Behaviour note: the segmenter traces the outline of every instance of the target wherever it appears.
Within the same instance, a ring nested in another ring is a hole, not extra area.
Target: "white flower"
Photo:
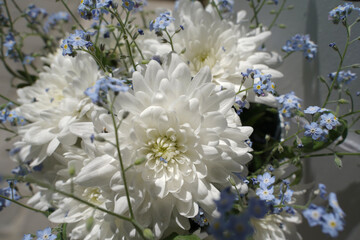
[[[76,137],[69,132],[69,127],[72,123],[85,119],[86,115],[93,105],[88,97],[84,94],[84,90],[88,87],[92,86],[99,77],[98,67],[96,63],[89,54],[79,52],[76,57],[62,56],[60,50],[45,60],[51,67],[45,67],[45,71],[40,74],[39,78],[34,85],[27,87],[18,90],[18,101],[21,105],[17,109],[20,115],[26,118],[30,123],[19,128],[19,133],[22,139],[22,152],[28,152],[21,161],[25,162],[32,161],[31,166],[35,166],[43,162],[46,157],[51,156],[58,147],[60,143],[71,145],[75,143]]]
[[[176,21],[173,27],[178,28],[181,23],[184,26],[185,30],[179,32],[173,37],[174,49],[179,53],[184,49],[186,49],[185,53],[181,55],[183,60],[188,63],[191,70],[192,75],[196,74],[202,67],[207,66],[211,69],[211,73],[213,77],[213,82],[222,85],[227,88],[230,88],[229,82],[235,85],[234,91],[238,91],[241,85],[243,89],[251,87],[253,83],[249,80],[242,84],[242,77],[241,72],[246,72],[247,69],[257,69],[266,74],[271,74],[273,78],[278,78],[283,76],[280,72],[269,68],[268,65],[278,64],[281,60],[280,56],[274,52],[257,51],[258,49],[271,34],[269,31],[262,32],[255,30],[248,33],[242,23],[245,13],[238,14],[239,18],[236,24],[225,20],[221,20],[215,11],[215,13],[210,13],[205,10],[199,2],[194,2],[186,0],[182,0],[174,14]],[[143,41],[144,53],[149,56],[157,54],[162,55],[171,51],[169,43],[161,44],[154,39],[147,39]],[[276,107],[276,99],[270,94],[263,97],[257,97],[252,90],[248,92],[248,100],[265,103]],[[237,95],[241,98],[246,92]]]
[[[190,228],[189,219],[198,213],[199,205],[210,217],[218,215],[213,200],[219,198],[219,189],[229,185],[229,177],[236,179],[240,191],[246,193],[247,187],[232,173],[239,172],[247,174],[244,164],[251,160],[250,149],[245,143],[252,131],[252,127],[243,127],[232,106],[235,100],[234,91],[221,89],[211,82],[211,75],[208,67],[203,68],[192,80],[190,68],[181,61],[178,55],[172,53],[162,67],[155,60],[149,63],[144,74],[136,71],[133,75],[133,92],[119,93],[114,104],[116,113],[120,122],[124,111],[129,111],[129,116],[123,120],[118,131],[122,158],[126,169],[138,159],[145,156],[146,160],[142,165],[133,166],[126,171],[133,211],[136,219],[143,227],[150,227],[158,238],[174,231],[179,232]],[[115,194],[114,210],[117,214],[130,215],[123,180],[119,170],[120,166],[115,146],[107,143],[96,146],[97,151],[103,151],[115,161],[109,161],[104,164],[96,158],[92,161],[97,162],[93,168],[86,167],[86,174],[82,179],[82,184],[92,188],[99,182],[109,182],[112,190]],[[106,110],[94,116],[95,129],[101,137],[115,143],[113,123]],[[86,139],[93,130],[91,123],[76,123],[70,130]],[[136,232],[130,223],[118,220],[117,227],[128,231],[119,231],[119,240],[126,234],[133,237]]]
[[[277,214],[270,214],[261,219],[256,219],[252,217],[251,222],[254,228],[254,232],[253,239],[256,240],[281,240],[288,239],[301,240],[302,238],[296,230],[296,224],[300,224],[302,219],[300,214],[296,212],[294,215],[285,212]]]

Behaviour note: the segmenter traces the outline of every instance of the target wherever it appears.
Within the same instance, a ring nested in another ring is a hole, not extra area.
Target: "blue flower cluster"
[[[320,117],[320,122],[311,122],[311,123],[304,126],[305,130],[304,135],[308,137],[310,137],[314,140],[325,141],[328,134],[329,134],[329,130],[333,130],[336,126],[340,125],[340,123],[336,117],[331,112],[330,114],[330,110],[322,108],[315,106],[309,106],[304,112],[304,113],[313,115],[319,113],[323,113]]]
[[[46,33],[50,31],[49,30],[54,28],[58,23],[63,22],[68,22],[70,19],[70,15],[66,12],[61,11],[50,15],[44,25],[44,30]]]
[[[135,0],[135,4],[134,6],[133,13],[139,12],[143,11],[144,6],[147,6],[148,4],[147,0]]]
[[[288,53],[294,52],[297,51],[303,52],[305,58],[309,60],[312,60],[315,56],[317,52],[317,45],[313,42],[310,39],[309,35],[305,35],[295,34],[297,35],[293,36],[291,40],[287,40],[286,45],[282,46],[282,50]]]
[[[9,56],[10,58],[15,60],[15,62],[18,58],[18,53],[17,53],[15,48],[16,46],[16,42],[13,33],[9,32],[5,38],[5,42],[4,42],[3,46],[6,47],[6,51],[5,56]]]
[[[291,202],[293,193],[289,186],[290,185],[289,181],[285,180],[281,183],[280,188],[280,192],[277,198],[275,197],[274,190],[274,186],[272,186],[275,182],[275,177],[266,171],[263,175],[259,175],[254,185],[259,184],[259,188],[256,189],[256,195],[267,204],[273,214],[278,214],[284,210],[290,214],[296,213],[292,207],[287,205]],[[285,192],[283,191],[285,187]]]
[[[357,78],[356,74],[351,72],[350,70],[346,71],[340,71],[337,78],[337,83],[340,84],[348,84],[350,83]],[[336,72],[334,72],[329,74],[329,77],[331,81],[335,81],[334,80],[336,76]]]
[[[341,21],[346,21],[348,17],[351,13],[353,10],[360,11],[360,8],[355,7],[353,3],[345,3],[345,4],[337,6],[332,10],[330,11],[328,16],[328,20],[331,20],[334,24],[338,24]]]
[[[212,223],[210,224],[209,231],[215,239],[220,239],[218,240],[226,239],[237,240],[248,239],[246,238],[254,232],[253,228],[250,224],[250,217],[260,218],[264,217],[268,210],[264,202],[256,198],[250,199],[248,209],[240,215],[232,215],[228,216],[227,213],[232,209],[234,204],[236,200],[236,196],[232,193],[230,188],[226,188],[221,192],[220,199],[215,201],[217,208],[220,213],[220,217],[214,219]]]
[[[296,111],[300,110],[301,109],[301,105],[300,103],[302,100],[296,96],[295,95],[293,91],[291,92],[280,96],[276,98],[276,99],[280,105],[279,107],[279,111],[282,116],[288,118],[292,117]]]
[[[333,237],[337,237],[339,231],[343,230],[344,224],[345,224],[344,220],[345,214],[340,207],[335,193],[331,192],[327,197],[326,195],[326,191],[323,184],[319,184],[320,195],[324,200],[328,200],[329,205],[326,210],[324,207],[315,205],[316,204],[311,204],[307,209],[302,212],[304,216],[308,221],[308,222],[311,227],[319,225],[323,228],[322,229],[323,233],[326,233]]]
[[[52,229],[49,227],[48,227],[43,230],[38,230],[36,234],[37,240],[54,240],[58,237],[54,234],[52,234]],[[33,240],[33,236],[32,238],[31,234],[25,234],[22,240]]]
[[[241,73],[244,78],[244,79],[249,77],[249,76],[254,80],[253,91],[259,96],[265,96],[265,91],[273,93],[275,93],[275,85],[271,80],[271,74],[265,74],[260,71],[261,70],[253,69],[247,69],[247,72],[245,73],[243,72]]]
[[[46,10],[42,8],[38,8],[33,4],[32,4],[28,6],[28,7],[25,11],[25,12],[28,16],[30,18],[30,22],[33,23],[37,23],[38,21],[38,16],[39,18],[41,14],[43,19],[44,18],[48,15],[47,14]]]
[[[175,20],[174,18],[170,16],[170,12],[163,12],[165,13],[161,13],[155,20],[150,21],[150,23],[149,27],[150,31],[155,30],[155,32],[159,32],[162,30],[166,29],[166,27],[170,25],[172,21],[173,23]]]
[[[104,8],[116,7],[116,4],[111,0],[95,0],[97,1],[91,0],[81,0],[80,4],[78,7],[78,12],[80,15],[80,17],[86,20],[93,19],[98,19],[101,13],[109,13]]]
[[[107,103],[107,95],[109,91],[109,90],[117,94],[120,92],[125,92],[129,90],[129,86],[126,84],[124,80],[121,80],[109,77],[105,77],[96,81],[95,85],[92,87],[87,88],[84,93],[86,95],[92,100],[92,102],[96,104],[101,106]]]
[[[80,48],[84,47],[88,48],[94,45],[89,41],[90,33],[85,32],[81,30],[77,30],[76,29],[75,34],[70,34],[68,38],[64,39],[62,44],[61,47],[63,50],[62,54],[65,56],[65,55],[69,55],[73,54],[74,47],[75,48]]]
[[[13,181],[8,181],[9,185],[9,187],[7,187],[0,189],[0,195],[14,200],[16,201],[20,199],[21,198],[14,187],[15,182]],[[0,197],[0,212],[4,207],[8,207],[11,203],[12,202],[6,199]]]
[[[8,122],[12,125],[14,126],[19,125],[24,125],[26,122],[25,118],[21,116],[18,115],[15,110],[12,110],[13,104],[10,102],[4,106],[1,110],[0,115],[0,123],[4,123]]]
[[[222,14],[226,14],[231,13],[233,12],[234,0],[219,0],[217,6],[219,10]]]
[[[237,114],[240,116],[240,115],[243,111],[243,110],[246,106],[248,103],[246,99],[247,98],[243,98],[241,99],[237,96],[236,95],[234,106],[235,109]]]
[[[201,227],[207,226],[209,223],[202,208],[199,207],[199,210],[197,215],[193,218],[191,219],[196,223]]]

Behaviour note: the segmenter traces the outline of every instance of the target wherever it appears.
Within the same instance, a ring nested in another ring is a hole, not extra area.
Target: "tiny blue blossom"
[[[20,196],[14,188],[10,187],[6,187],[1,189],[0,190],[0,195],[1,195],[14,200],[16,201],[20,199],[21,198]],[[0,212],[4,207],[8,207],[11,203],[12,202],[8,200],[0,197]]]
[[[267,172],[266,172],[262,175],[258,175],[257,180],[259,181],[261,189],[262,188],[266,188],[271,185],[275,182],[275,177],[273,176],[271,176],[271,174]]]
[[[124,80],[121,80],[109,77],[105,77],[98,80],[93,87],[90,87],[85,90],[85,95],[89,96],[93,103],[101,105],[107,103],[107,95],[109,90],[114,92],[116,94],[120,92],[125,92],[129,90],[129,86],[125,84]]]
[[[340,207],[335,193],[331,192],[330,194],[329,192],[329,199],[328,197],[329,204],[332,208],[334,210],[335,214],[341,217],[342,219],[345,215],[345,214],[341,208]]]
[[[35,58],[31,56],[28,55],[24,57],[23,63],[24,65],[28,65],[32,63]]]
[[[229,187],[221,191],[220,198],[220,199],[215,201],[217,208],[220,213],[224,213],[230,211],[236,199],[236,197],[231,191]]]
[[[354,4],[350,3],[346,3],[342,5],[340,5],[336,7],[330,11],[328,16],[328,20],[331,20],[334,24],[338,24],[341,21],[346,21],[348,17],[353,10],[360,10],[357,8],[355,8]]]
[[[315,56],[317,52],[317,45],[313,42],[310,39],[309,35],[304,35],[296,34],[296,35],[292,37],[292,39],[287,41],[285,45],[282,47],[283,51],[288,52],[286,53],[292,52],[299,51],[303,52],[305,58],[309,60],[312,60]]]
[[[259,199],[252,197],[254,198],[250,198],[248,207],[249,215],[252,217],[259,218],[263,218],[266,214],[268,211],[268,209],[265,201]]]
[[[319,183],[318,187],[320,192],[320,197],[324,199],[325,200],[327,199],[326,194],[327,194],[326,190],[326,186],[324,184],[320,183]]]
[[[322,221],[322,229],[323,233],[326,233],[333,237],[337,237],[338,235],[338,231],[342,231],[343,229],[344,222],[342,220],[339,216],[332,213],[322,214],[323,223]]]
[[[54,234],[52,234],[51,229],[52,228],[48,227],[43,230],[38,230],[37,233],[37,240],[54,240],[58,237]]]
[[[350,83],[357,78],[356,74],[354,72],[353,74],[350,70],[348,71],[340,71],[337,78],[337,83],[339,84],[343,83],[348,84]],[[334,80],[336,76],[336,72],[332,72],[334,73],[330,73],[329,76],[330,80],[332,81]]]
[[[175,19],[174,18],[170,16],[170,12],[163,12],[165,13],[161,13],[156,19],[151,21],[149,27],[150,31],[155,30],[155,32],[158,32],[162,30],[166,29],[166,27],[170,25],[170,23],[175,21]]]
[[[8,56],[16,60],[18,55],[14,48],[16,43],[13,33],[9,32],[8,35],[6,35],[4,44],[3,44],[7,49],[5,56]]]
[[[320,107],[316,106],[309,106],[305,111],[304,109],[304,113],[309,114],[313,114],[317,113],[320,109]]]
[[[331,113],[325,113],[321,115],[320,125],[327,128],[329,130],[331,130],[338,125],[340,125],[340,123],[335,116]]]
[[[227,235],[228,234],[232,236],[227,236],[224,238],[219,238],[222,239],[243,240],[246,240],[254,231],[253,227],[251,226],[249,217],[247,214],[243,214],[239,216],[233,215],[230,216],[228,222],[229,222],[227,231]]]
[[[209,224],[208,220],[205,216],[203,209],[199,207],[199,210],[197,215],[193,218],[191,219],[195,222],[201,227],[203,227]]]
[[[96,8],[109,8],[114,6],[113,4],[113,0],[96,0]]]
[[[44,30],[46,33],[50,31],[49,30],[54,28],[58,23],[63,22],[67,22],[70,20],[70,16],[69,13],[61,11],[50,15],[44,25]]]
[[[138,29],[138,33],[141,35],[144,35],[144,31],[142,29]]]
[[[32,234],[26,234],[24,235],[22,240],[31,240],[34,238],[30,235]]]
[[[131,0],[122,0],[123,2],[122,6],[128,10],[129,11],[133,10],[135,3]]]
[[[306,124],[304,128],[305,128],[305,132],[304,135],[310,137],[311,137],[315,140],[318,140],[321,136],[323,134],[323,130],[320,128],[316,122],[312,122],[311,124]]]
[[[310,206],[305,210],[302,213],[306,219],[307,219],[310,226],[312,227],[317,225],[321,225],[321,218],[325,213],[326,212],[325,209],[314,204],[310,204]]]
[[[25,12],[28,16],[30,19],[31,23],[33,23],[37,22],[37,19],[39,15],[43,15],[42,16],[44,19],[47,15],[47,14],[46,10],[42,8],[37,8],[34,4],[30,4],[32,5],[29,5]]]
[[[261,188],[261,187],[256,189],[256,195],[258,195],[259,196],[261,200],[266,200],[270,201],[274,199],[276,197],[273,195],[274,189],[272,186],[270,189],[266,188]]]

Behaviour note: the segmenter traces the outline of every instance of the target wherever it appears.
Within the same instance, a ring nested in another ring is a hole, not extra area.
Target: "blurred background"
[[[271,37],[266,43],[267,50],[281,53],[281,48],[287,40],[297,33],[304,34],[310,34],[311,38],[319,47],[317,57],[311,62],[304,59],[301,53],[293,53],[278,69],[285,77],[276,81],[277,90],[281,95],[294,90],[296,95],[304,100],[303,105],[304,109],[311,105],[319,105],[325,97],[326,89],[317,79],[318,74],[326,78],[329,73],[336,71],[339,60],[336,52],[329,47],[328,43],[335,42],[342,50],[346,36],[345,28],[328,21],[328,12],[343,2],[338,0],[288,0],[286,5],[294,5],[294,9],[284,11],[280,16],[277,23],[286,25],[286,29],[273,28]],[[305,159],[304,178],[302,183],[324,183],[327,187],[328,192],[336,192],[340,205],[347,215],[345,219],[346,223],[344,231],[340,232],[338,239],[345,240],[358,240],[360,235],[360,157],[354,157],[344,156],[343,161],[343,168],[339,169],[335,164],[332,156],[309,159]],[[21,239],[25,233],[34,233],[51,225],[44,216],[30,211],[13,204],[9,207],[3,209],[0,213],[0,239],[9,240],[16,240]],[[11,143],[3,141],[10,136],[3,130],[0,135],[0,157],[0,175],[7,175],[15,166],[8,158],[6,149],[11,149]],[[63,5],[53,0],[17,0],[18,4],[24,8],[31,4],[44,8],[50,13],[66,10]],[[329,236],[322,234],[320,227],[309,227],[305,219],[298,229],[304,239],[332,239]],[[1,64],[0,69],[0,85],[1,93],[16,100],[16,92],[10,85],[9,81],[10,77]],[[350,47],[344,65],[348,65],[360,62],[360,41]],[[344,150],[355,151],[360,151],[360,137],[352,131],[349,134],[349,140],[343,144]],[[172,9],[175,1],[167,0],[148,0],[150,10],[158,7]],[[260,20],[268,26],[274,16],[268,13],[277,6],[268,4],[262,11]],[[235,0],[235,10],[247,10],[248,16],[252,16],[247,0]],[[352,82],[352,95],[356,96],[356,92],[360,90],[360,78]],[[35,40],[29,42],[28,49],[39,48],[42,44]],[[81,0],[70,0],[68,5],[75,11]],[[353,30],[352,37],[360,36],[360,26]],[[355,109],[360,109],[359,96],[355,98]],[[351,68],[351,71],[360,75],[360,70]],[[18,14],[17,10],[10,7],[13,14]],[[360,125],[356,124],[352,129],[360,129]],[[353,3],[359,8],[360,3]]]

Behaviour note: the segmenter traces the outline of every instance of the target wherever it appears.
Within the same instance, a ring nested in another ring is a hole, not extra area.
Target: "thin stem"
[[[334,153],[330,153],[316,154],[312,154],[300,156],[300,158],[305,158],[316,157],[327,156],[331,156],[335,154],[339,156],[356,156],[360,155],[360,152],[353,153],[347,152],[336,152]]]
[[[345,21],[346,26],[347,38],[344,51],[342,55],[340,55],[340,62],[334,79],[333,80],[332,85],[331,83],[330,89],[328,93],[324,103],[322,107],[323,109],[326,106],[329,100],[331,94],[339,75],[340,70],[341,70],[344,59],[345,56],[349,45],[350,33],[350,28]]]
[[[223,20],[223,18],[220,11],[217,6],[214,0],[212,0],[211,5],[212,3],[212,5],[216,10],[221,20]]]
[[[62,3],[70,14],[75,21],[83,31],[87,31],[85,29],[77,19],[67,5],[64,1],[65,0],[61,0]]]
[[[0,93],[0,97],[12,103],[17,106],[20,106],[20,104],[16,103],[18,102],[13,101],[10,99],[6,97],[1,94]]]
[[[344,118],[351,115],[355,114],[360,113],[360,110],[352,112],[351,112],[343,115],[338,118]]]
[[[287,52],[285,56],[283,57],[283,61],[285,59],[293,53],[293,51],[289,52]]]
[[[171,46],[172,51],[175,52],[173,45],[172,39],[170,35],[166,29],[165,28],[165,32],[169,38],[169,42]]]
[[[84,204],[94,208],[101,211],[118,218],[127,221],[132,222],[132,219],[129,218],[125,216],[114,213],[108,210],[91,203],[84,200],[74,195],[57,189],[52,186],[38,181],[34,179],[27,176],[22,180],[26,180],[24,181],[34,183],[37,185],[41,187],[43,187],[55,192],[74,199]]]
[[[0,127],[0,130],[3,130],[11,133],[16,134],[16,132],[5,127],[4,129],[4,127]]]
[[[256,19],[256,27],[260,26],[259,25],[259,22],[257,16],[258,13],[260,12],[266,1],[267,0],[263,0],[260,5],[258,9],[257,6],[255,6],[253,7],[254,15],[251,19],[250,22],[253,22],[254,19]]]
[[[16,204],[23,207],[33,211],[36,212],[42,213],[43,214],[47,216],[50,214],[48,212],[33,208],[27,205],[13,199],[2,195],[0,195],[0,198],[3,198]]]
[[[286,1],[287,0],[283,0],[282,5],[281,5],[279,10],[277,12],[273,20],[268,29],[268,30],[272,30],[271,29],[274,25],[279,16],[283,9],[285,5]]]
[[[114,128],[115,128],[115,133],[116,147],[120,165],[121,169],[122,178],[124,183],[124,186],[126,194],[127,201],[131,218],[132,219],[134,219],[134,216],[132,208],[128,186],[125,174],[125,170],[122,158],[120,149],[120,145],[118,133],[118,130],[115,118],[113,111],[113,106],[115,97],[111,103],[111,109],[110,107],[111,116]]]
[[[356,122],[360,119],[360,115],[354,120],[353,121],[349,126],[348,128],[351,129],[352,126],[355,125]]]

